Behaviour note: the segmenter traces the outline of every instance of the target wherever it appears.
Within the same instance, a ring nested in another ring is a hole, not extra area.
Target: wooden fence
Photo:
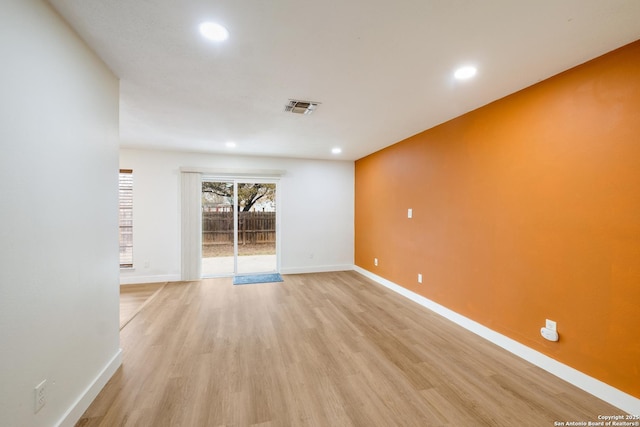
[[[276,240],[276,212],[238,212],[238,244],[242,245],[247,244],[274,243]],[[233,222],[233,212],[202,212],[203,245],[228,244],[232,244],[234,231]]]

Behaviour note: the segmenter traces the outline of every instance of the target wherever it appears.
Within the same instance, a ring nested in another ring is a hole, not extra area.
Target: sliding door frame
[[[276,250],[276,260],[275,273],[280,273],[281,265],[281,220],[281,205],[280,182],[279,177],[263,176],[225,175],[202,173],[201,182],[225,182],[229,183],[233,182],[233,214],[234,236],[233,262],[234,266],[232,276],[238,276],[252,274],[267,273],[271,273],[275,271],[261,272],[238,273],[238,224],[239,220],[238,201],[238,183],[254,183],[275,184],[275,198],[276,220],[275,228]],[[199,262],[202,263],[202,255]]]

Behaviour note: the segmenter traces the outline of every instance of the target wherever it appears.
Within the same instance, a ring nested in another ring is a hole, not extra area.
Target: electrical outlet
[[[421,285],[422,281],[422,274],[418,274],[418,283],[420,283]]]
[[[408,211],[408,217],[409,219],[413,217],[412,216],[413,212],[411,208],[409,208]]]
[[[557,331],[557,323],[554,321],[547,319],[546,318],[546,323],[545,327],[553,331]]]
[[[559,340],[559,336],[557,332],[557,322],[547,319],[546,318],[545,327],[541,328],[541,334],[545,339],[550,341],[554,341],[554,342]]]
[[[34,392],[35,400],[34,413],[37,413],[46,403],[46,380],[44,380],[36,386]]]
[[[541,335],[547,340],[555,342],[559,340],[559,336],[557,332],[557,331],[552,330],[545,327],[541,328]]]
[[[374,258],[374,266],[378,266],[378,259],[376,258]]]

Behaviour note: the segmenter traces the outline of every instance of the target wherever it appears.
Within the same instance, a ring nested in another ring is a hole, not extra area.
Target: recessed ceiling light
[[[200,25],[199,29],[202,36],[209,40],[218,42],[226,40],[229,36],[229,31],[223,26],[219,24],[212,22],[205,22]]]
[[[230,148],[234,148],[236,147],[236,143],[232,141],[229,141],[225,143],[226,147]]]
[[[334,154],[339,154],[343,151],[341,150],[343,149],[336,147],[331,150],[331,152]]]
[[[454,73],[454,77],[459,80],[465,80],[470,78],[476,75],[477,71],[477,68],[473,66],[465,66],[458,68]]]

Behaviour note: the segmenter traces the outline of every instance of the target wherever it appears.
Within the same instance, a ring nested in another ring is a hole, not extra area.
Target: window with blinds
[[[121,268],[133,268],[133,170],[121,169],[119,175],[119,256]]]

